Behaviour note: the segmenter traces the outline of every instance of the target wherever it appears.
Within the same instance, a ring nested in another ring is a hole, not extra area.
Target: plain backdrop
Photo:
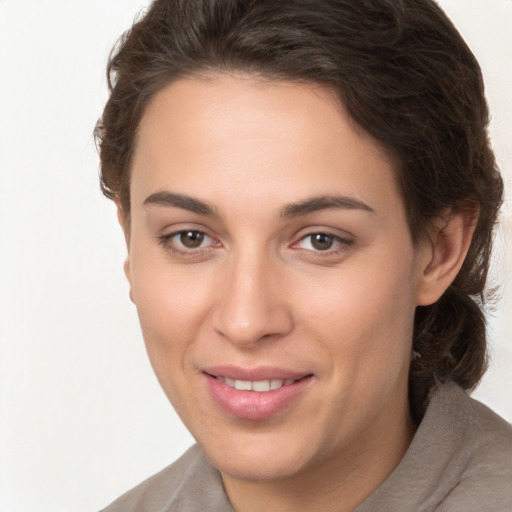
[[[98,159],[91,134],[106,98],[105,63],[111,46],[145,4],[140,0],[89,0],[85,3],[67,0],[0,0],[0,459],[0,511],[5,512],[81,512],[98,510],[123,492],[174,460],[192,441],[159,388],[146,357],[134,308],[129,302],[122,267],[125,252],[123,236],[116,223],[114,206],[100,195],[98,187]],[[510,205],[512,184],[512,69],[510,58],[512,43],[512,0],[442,0],[442,4],[480,60],[487,82],[488,98],[492,111],[491,138],[508,185],[508,200],[504,207],[493,269],[493,281],[501,287],[502,301],[490,320],[492,366],[475,395],[512,422],[512,322],[512,222]]]

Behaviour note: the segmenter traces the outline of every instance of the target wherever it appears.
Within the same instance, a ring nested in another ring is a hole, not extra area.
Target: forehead
[[[367,202],[371,196],[396,201],[398,197],[392,162],[381,146],[353,122],[331,90],[318,86],[256,80],[249,77],[218,76],[207,79],[186,79],[175,82],[158,93],[149,105],[141,122],[132,174],[132,203],[141,202],[150,194],[167,189],[181,193],[207,194],[224,202],[242,191],[248,205],[263,197],[268,202],[291,202],[302,196],[320,195],[333,192],[346,194]]]

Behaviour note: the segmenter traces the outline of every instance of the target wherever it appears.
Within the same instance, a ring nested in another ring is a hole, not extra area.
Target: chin
[[[293,462],[277,455],[271,461],[267,460],[263,461],[259,459],[254,460],[251,458],[235,460],[220,460],[217,465],[215,461],[211,460],[212,464],[223,474],[226,474],[238,480],[251,481],[255,482],[262,481],[272,481],[283,480],[293,476],[300,472],[301,468],[300,463],[295,466]]]
[[[199,443],[206,456],[215,467],[222,473],[237,479],[249,481],[265,481],[285,479],[302,471],[308,466],[312,456],[310,452],[305,450],[305,446],[311,449],[311,444],[292,442],[290,432],[287,439],[268,439],[268,436],[262,436],[266,439],[241,439],[225,444],[218,443],[213,447]]]

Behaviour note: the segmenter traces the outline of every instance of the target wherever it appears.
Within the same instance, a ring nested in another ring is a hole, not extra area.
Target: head
[[[466,256],[458,271],[435,300],[414,303],[410,332],[411,347],[422,356],[407,367],[412,415],[420,418],[428,391],[437,383],[451,379],[467,389],[475,386],[485,370],[486,339],[483,306],[494,225],[502,196],[502,184],[487,137],[488,115],[481,72],[475,59],[456,29],[432,0],[298,0],[293,2],[218,0],[157,0],[116,46],[109,64],[110,97],[96,131],[101,157],[101,184],[103,192],[117,203],[127,238],[131,239],[134,184],[134,163],[145,151],[142,143],[156,127],[148,116],[157,116],[155,105],[165,113],[179,110],[178,95],[186,106],[188,92],[196,89],[202,110],[209,110],[208,98],[232,107],[232,97],[251,97],[237,89],[236,83],[250,82],[256,91],[255,104],[272,105],[271,96],[287,88],[294,92],[298,105],[308,104],[319,111],[327,104],[344,119],[353,136],[370,143],[376,162],[381,158],[389,166],[412,249],[425,247],[443,237],[451,219],[460,214],[471,228]],[[227,95],[218,90],[216,83],[236,88]],[[310,95],[315,94],[322,102],[316,105]],[[335,303],[329,309],[333,317],[337,315]],[[309,99],[298,97],[309,90]],[[275,105],[286,103],[283,95]]]

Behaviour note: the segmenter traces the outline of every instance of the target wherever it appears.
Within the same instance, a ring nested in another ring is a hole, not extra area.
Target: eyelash
[[[325,258],[339,255],[345,252],[349,246],[353,244],[353,241],[321,230],[308,233],[300,238],[299,241],[292,244],[291,248],[306,252],[315,257],[323,257]],[[221,247],[220,243],[215,243],[214,239],[203,231],[191,229],[189,230],[181,230],[173,232],[169,234],[161,235],[157,237],[159,244],[166,250],[181,257],[191,257],[201,255],[212,248],[211,243],[207,247],[187,248],[181,248],[172,242],[174,238],[188,234],[192,234],[201,236],[209,239],[214,242],[214,246]],[[334,250],[330,247],[324,250],[318,249],[306,249],[298,246],[306,240],[310,238],[310,245],[312,245],[311,239],[315,236],[321,236],[329,238],[335,246]]]

